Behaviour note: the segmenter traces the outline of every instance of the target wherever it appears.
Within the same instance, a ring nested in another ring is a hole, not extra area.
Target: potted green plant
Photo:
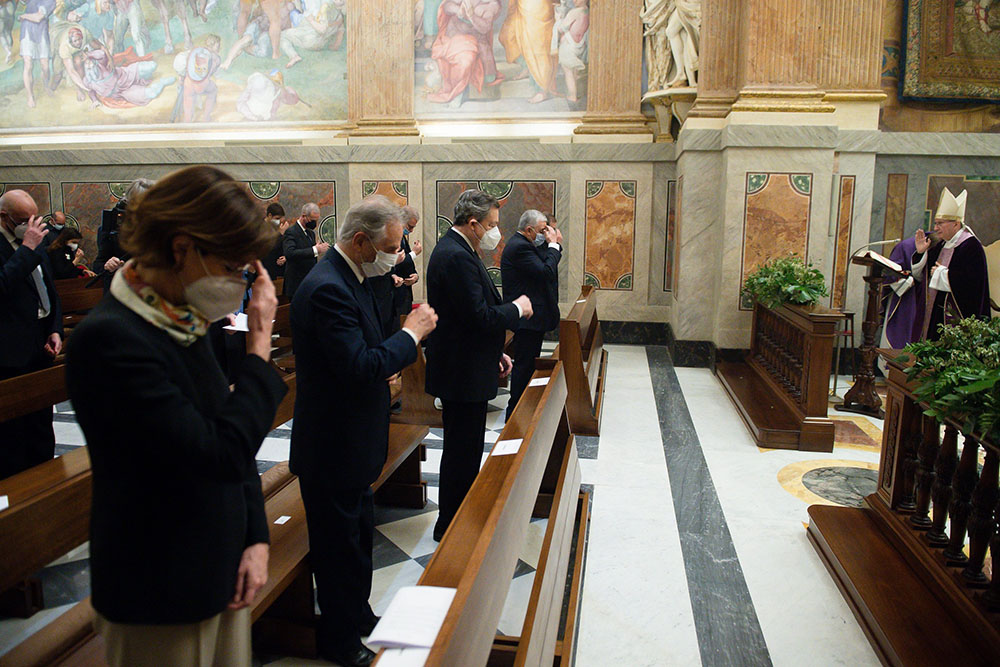
[[[795,254],[770,260],[757,267],[745,280],[741,295],[745,306],[750,307],[755,301],[768,308],[775,309],[784,304],[812,305],[828,294],[823,274],[801,258]]]
[[[917,341],[906,346],[900,361],[913,363],[904,370],[908,377],[915,385],[914,394],[921,403],[927,406],[925,413],[941,421],[949,419],[960,425],[962,431],[993,443],[1000,443],[1000,319],[984,320],[971,317],[960,320],[953,324],[940,326],[938,340]]]

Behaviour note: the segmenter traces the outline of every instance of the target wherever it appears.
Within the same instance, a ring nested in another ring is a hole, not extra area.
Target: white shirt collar
[[[333,245],[336,250],[345,260],[357,279],[359,283],[363,283],[364,279],[364,275],[361,269],[346,254],[338,244]]]
[[[456,232],[467,244],[472,249],[475,254],[476,248],[472,244],[471,240],[461,231],[452,227]]]

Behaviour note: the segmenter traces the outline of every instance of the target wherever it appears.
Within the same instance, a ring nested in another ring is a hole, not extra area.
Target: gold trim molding
[[[825,101],[826,92],[818,90],[742,90],[737,101],[732,105],[731,112],[824,113],[832,113],[836,110],[835,106]]]

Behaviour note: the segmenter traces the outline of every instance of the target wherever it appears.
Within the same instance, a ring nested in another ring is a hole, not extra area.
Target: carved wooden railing
[[[1000,443],[985,441],[975,433],[963,432],[962,424],[947,419],[943,424],[925,414],[897,357],[899,351],[881,351],[889,363],[886,414],[876,492],[866,497],[860,508],[814,505],[809,508],[809,535],[884,665],[1000,665],[1000,576],[995,576],[1000,544],[996,523],[1000,520]],[[994,555],[993,577],[983,570],[988,548]]]
[[[906,546],[917,551],[917,560],[935,568],[935,573],[952,595],[958,596],[965,612],[992,626],[992,632],[1000,641],[1000,619],[990,613],[1000,611],[1000,576],[989,578],[984,572],[984,562],[988,547],[997,564],[1000,545],[997,523],[1000,519],[1000,444],[983,440],[974,433],[964,432],[961,424],[948,419],[943,425],[927,414],[912,392],[915,384],[908,382],[903,363],[893,360],[898,353],[888,352],[884,355],[889,361],[889,388],[878,491],[867,500],[868,504],[878,503],[904,537]],[[986,613],[995,617],[987,622]]]
[[[756,303],[754,310],[750,349],[744,362],[718,362],[715,371],[759,446],[829,452],[833,450],[834,424],[827,417],[827,387],[832,360],[837,321],[843,318],[843,313],[819,306],[785,305],[772,310]]]
[[[827,390],[831,368],[837,321],[843,318],[843,313],[817,305],[809,306],[785,305],[775,309],[767,308],[757,303],[754,310],[751,346],[747,362],[757,368],[803,417],[826,417],[828,404]]]

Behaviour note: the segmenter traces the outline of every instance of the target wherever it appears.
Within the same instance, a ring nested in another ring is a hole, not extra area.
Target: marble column
[[[594,0],[590,7],[589,68],[587,110],[580,125],[574,130],[577,135],[652,135],[640,110],[642,75],[643,28],[640,16],[643,6],[642,0]]]
[[[740,50],[739,65],[740,93],[731,111],[766,112],[833,112],[836,107],[824,101],[825,92],[817,86],[818,62],[817,54],[822,52],[822,10],[825,0],[746,0],[740,23]]]
[[[703,0],[697,98],[688,116],[695,118],[721,118],[727,116],[738,92],[738,70],[740,27],[743,4],[740,0]]]
[[[348,0],[348,70],[349,86],[348,114],[351,125],[348,135],[387,137],[414,136],[419,135],[413,115],[414,76],[413,27],[412,5],[398,0]]]
[[[880,75],[882,56],[882,8],[885,0],[839,0],[835,2],[823,2],[821,6],[822,48],[818,64],[817,81],[827,92],[827,96],[848,99],[872,98],[877,102],[885,98],[880,89]]]

